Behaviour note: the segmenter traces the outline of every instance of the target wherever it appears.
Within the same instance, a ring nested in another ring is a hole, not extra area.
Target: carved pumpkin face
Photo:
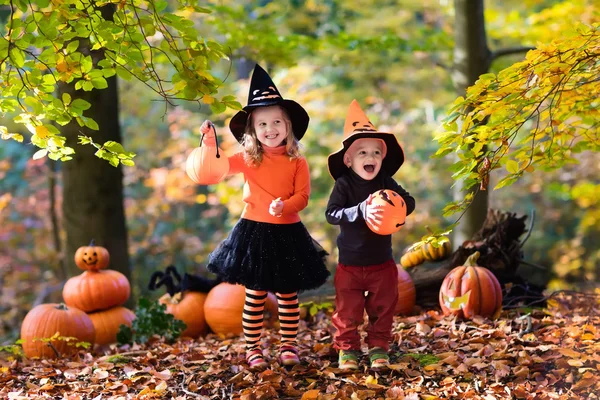
[[[379,205],[383,207],[383,216],[382,220],[376,223],[367,220],[367,224],[372,231],[381,235],[388,235],[399,231],[405,223],[406,215],[406,205],[402,197],[397,193],[388,189],[376,191],[370,204],[373,205]]]
[[[445,306],[449,309],[453,311],[457,311],[466,308],[469,303],[470,295],[471,291],[469,291],[462,296],[456,297],[450,297],[445,294],[442,294],[442,299]]]
[[[470,258],[465,262],[466,265],[457,267],[448,273],[442,283],[439,294],[439,300],[440,306],[444,315],[455,315],[459,317],[470,318],[476,315],[487,317],[494,317],[502,310],[502,289],[497,279],[492,272],[483,267],[475,265],[476,257],[474,259]]]
[[[109,265],[110,259],[108,250],[103,247],[94,245],[94,241],[92,240],[89,246],[83,246],[77,249],[74,258],[76,264],[80,269],[94,271],[105,269]]]

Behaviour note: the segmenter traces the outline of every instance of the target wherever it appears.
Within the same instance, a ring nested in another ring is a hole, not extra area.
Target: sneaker
[[[375,347],[369,350],[369,354],[370,364],[370,368],[374,370],[387,368],[389,365],[389,357],[386,350],[380,347]]]
[[[361,354],[359,351],[353,350],[340,350],[339,353],[338,364],[339,364],[338,368],[344,370],[358,370],[359,366],[359,358]]]
[[[268,364],[263,356],[262,351],[257,348],[246,351],[246,360],[248,364],[249,370],[253,371],[257,371],[264,370],[268,365]]]
[[[300,362],[298,355],[298,351],[296,347],[289,345],[285,345],[280,347],[280,353],[279,360],[282,365],[287,366],[293,366],[299,364]]]

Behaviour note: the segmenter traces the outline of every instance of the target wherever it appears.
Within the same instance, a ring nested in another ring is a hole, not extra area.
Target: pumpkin
[[[476,315],[495,318],[500,312],[502,308],[502,292],[501,287],[497,279],[492,272],[483,267],[476,265],[476,262],[479,256],[479,252],[475,252],[466,260],[465,265],[457,267],[450,271],[446,276],[442,283],[439,293],[439,302],[444,315],[454,315],[469,319]]]
[[[89,245],[80,247],[76,251],[74,257],[74,261],[79,268],[83,270],[89,270],[94,271],[106,268],[109,264],[110,260],[109,252],[106,248],[99,246],[95,246],[93,238]]]
[[[402,314],[406,315],[411,313],[416,303],[416,288],[410,275],[401,265],[397,265],[398,271],[398,301],[396,305],[395,312],[396,315]]]
[[[369,205],[382,206],[383,210],[382,215],[382,220],[375,222],[368,220],[366,221],[369,228],[374,232],[381,235],[388,235],[399,231],[405,223],[406,215],[406,205],[400,194],[388,189],[383,189],[374,193],[370,202]]]
[[[62,294],[65,302],[68,306],[75,307],[87,312],[91,312],[99,310],[104,310],[116,306],[121,305],[126,302],[130,295],[130,285],[128,280],[122,273],[112,270],[101,270],[99,271],[86,271],[79,275],[71,278],[64,285]]]
[[[87,342],[94,345],[95,339],[95,328],[89,316],[81,310],[61,304],[41,304],[28,311],[22,323],[20,332],[24,354],[30,358],[34,357],[49,358],[68,356],[78,353],[79,348],[74,345],[78,342]],[[51,338],[56,334],[61,337],[73,337],[77,339],[69,341],[62,339],[54,339],[49,342],[37,340]]]
[[[204,304],[204,314],[208,325],[214,333],[224,336],[229,334],[238,335],[243,332],[242,325],[242,316],[245,299],[245,287],[241,285],[235,285],[223,282],[219,284],[210,290]],[[277,300],[274,294],[268,293],[264,311],[268,314],[265,319],[265,326],[271,325],[276,321],[278,314],[278,307]]]
[[[186,162],[186,172],[189,178],[197,184],[206,185],[214,184],[219,182],[225,177],[229,170],[229,162],[227,157],[222,154],[223,152],[218,146],[218,141],[216,146],[201,145],[205,134],[202,134],[200,141],[199,147],[195,148],[188,156]],[[215,139],[216,137],[216,129],[215,131]],[[211,124],[214,130],[214,125]]]
[[[206,333],[208,329],[204,315],[204,305],[207,294],[198,290],[204,290],[208,291],[215,286],[213,281],[200,277],[193,277],[185,273],[183,280],[174,265],[170,265],[165,270],[165,272],[157,271],[151,277],[148,289],[155,290],[162,286],[166,287],[167,293],[160,297],[158,301],[166,306],[166,312],[172,314],[175,318],[184,322],[187,327],[181,334],[182,337],[190,337],[195,338]],[[198,285],[198,280],[199,282],[206,285]],[[188,288],[193,288],[193,290],[188,290]]]
[[[173,315],[177,319],[183,321],[187,327],[181,334],[182,337],[189,337],[196,338],[206,333],[208,327],[204,315],[204,305],[208,294],[192,291],[179,292],[172,296],[168,293],[164,295],[159,299],[159,303],[166,305],[166,312]]]
[[[428,261],[436,261],[444,259],[448,257],[451,253],[451,245],[449,240],[445,240],[439,247],[435,247],[433,244],[429,243],[424,244],[421,248],[422,256]]]
[[[403,267],[408,268],[416,266],[423,263],[425,258],[420,248],[418,250],[406,252],[400,259],[400,263]]]
[[[133,311],[121,306],[117,306],[109,309],[95,312],[88,314],[94,326],[96,333],[96,344],[103,345],[109,344],[117,342],[117,334],[119,331],[121,325],[131,326],[133,321],[136,317]]]

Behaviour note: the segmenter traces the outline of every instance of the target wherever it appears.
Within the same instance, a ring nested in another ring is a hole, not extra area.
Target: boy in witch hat
[[[257,64],[252,74],[247,105],[230,120],[230,130],[244,149],[229,158],[229,174],[243,173],[244,178],[243,201],[245,205],[241,217],[228,236],[209,256],[208,269],[224,281],[243,285],[247,288],[242,318],[242,323],[246,344],[246,360],[250,369],[261,370],[268,366],[260,341],[263,329],[263,311],[268,292],[276,293],[278,303],[281,339],[278,359],[281,365],[292,366],[301,362],[296,342],[299,320],[298,292],[316,288],[325,283],[329,275],[324,260],[326,253],[312,238],[300,219],[299,212],[307,206],[310,193],[310,177],[308,163],[299,150],[299,143],[308,128],[309,116],[302,106],[295,101],[283,98],[265,70]],[[204,144],[216,147],[216,137],[213,124],[205,120],[200,130],[205,135]]]
[[[382,218],[380,206],[371,205],[371,195],[381,189],[390,189],[398,193],[405,201],[407,214],[412,213],[415,207],[415,199],[392,178],[404,161],[404,152],[393,134],[378,131],[369,120],[356,100],[351,103],[345,123],[343,145],[341,149],[331,154],[328,159],[329,171],[335,182],[326,210],[326,219],[331,224],[340,226],[340,234],[337,239],[339,258],[335,276],[336,300],[336,310],[333,316],[333,323],[335,327],[334,346],[339,352],[339,369],[358,370],[361,346],[358,328],[363,322],[363,314],[366,309],[369,319],[366,342],[369,347],[370,365],[372,369],[386,368],[389,363],[388,353],[395,307],[398,299],[397,285],[398,275],[397,267],[392,255],[391,236],[376,234],[367,225],[366,220],[376,221]]]

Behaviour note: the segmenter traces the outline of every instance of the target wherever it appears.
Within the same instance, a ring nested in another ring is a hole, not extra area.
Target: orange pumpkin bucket
[[[188,156],[186,162],[186,172],[189,178],[196,183],[202,185],[209,185],[218,183],[225,177],[229,170],[229,162],[227,157],[222,154],[223,152],[218,145],[218,139],[216,134],[216,130],[212,122],[211,125],[215,133],[215,138],[217,142],[216,146],[211,146],[203,145],[204,134],[201,135],[199,146],[192,151]]]

